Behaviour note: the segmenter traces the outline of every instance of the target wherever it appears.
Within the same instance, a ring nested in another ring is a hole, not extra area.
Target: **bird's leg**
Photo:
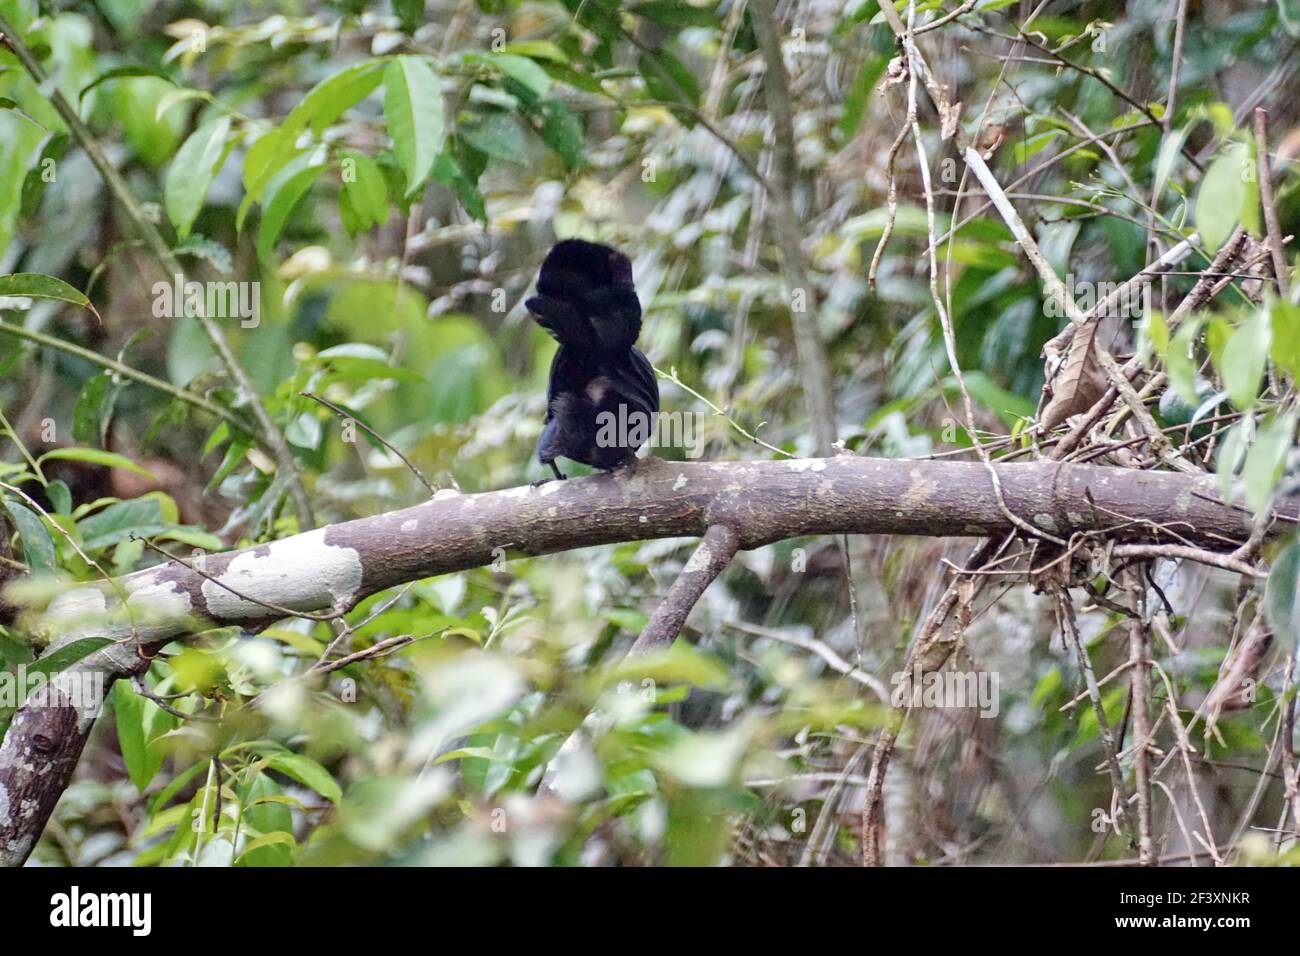
[[[530,483],[530,488],[537,488],[553,480],[566,480],[567,476],[561,472],[553,460],[551,461],[543,462],[550,467],[554,474],[554,478],[544,478],[536,480]]]

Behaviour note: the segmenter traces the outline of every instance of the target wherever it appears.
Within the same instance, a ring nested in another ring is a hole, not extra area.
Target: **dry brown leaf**
[[[1095,320],[1076,328],[1065,362],[1051,382],[1052,397],[1043,412],[1041,422],[1044,432],[1051,430],[1071,416],[1088,411],[1102,398],[1106,391],[1107,381],[1096,356],[1094,342],[1099,322]]]

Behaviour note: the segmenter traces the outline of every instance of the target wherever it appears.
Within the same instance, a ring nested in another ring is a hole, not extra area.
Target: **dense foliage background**
[[[487,491],[545,477],[534,459],[552,343],[521,305],[554,239],[581,234],[627,251],[646,315],[641,345],[660,371],[665,409],[705,413],[706,459],[816,452],[766,179],[781,174],[752,3],[401,0],[263,3],[244,0],[0,1],[0,12],[50,77],[39,84],[12,49],[0,49],[0,273],[50,275],[67,284],[0,286],[0,420],[10,565],[89,580],[166,560],[141,540],[185,558],[418,502],[429,491],[368,429],[400,448],[435,486]],[[121,682],[34,857],[43,864],[848,863],[859,861],[864,774],[893,674],[969,539],[853,541],[851,593],[839,541],[815,538],[743,552],[705,597],[673,651],[634,663],[620,658],[691,552],[691,541],[651,541],[525,560],[417,583],[364,601],[341,632],[318,620],[288,619],[254,636],[220,629],[168,646],[138,689]],[[1183,270],[1202,269],[1239,220],[1260,234],[1251,124],[1251,109],[1268,106],[1282,234],[1300,228],[1296,78],[1300,10],[1285,0],[1023,4],[982,1],[917,41],[962,110],[960,135],[976,138],[1058,272],[1082,282],[1122,282],[1195,227],[1201,244]],[[971,447],[930,291],[921,177],[912,142],[890,151],[907,119],[906,81],[890,74],[899,47],[877,4],[800,0],[773,11],[788,70],[798,176],[786,196],[798,218],[812,313],[829,361],[838,436],[856,454],[916,458]],[[1106,822],[1114,807],[1097,725],[1078,669],[1050,598],[1010,581],[977,602],[963,640],[971,661],[1000,677],[998,717],[948,709],[923,712],[901,741],[885,788],[891,863],[1078,861],[1132,857],[1129,841]],[[1202,811],[1239,860],[1289,859],[1277,756],[1293,747],[1293,700],[1281,696],[1295,646],[1294,616],[1262,617],[1264,589],[1191,562],[1156,561],[1151,574],[1171,605],[1153,653],[1190,718],[1249,629],[1273,627],[1248,694],[1197,744],[1197,796],[1173,767],[1157,813],[1164,854],[1202,854],[1184,823]],[[1172,344],[1159,319],[1105,327],[1112,350],[1166,369],[1172,386],[1150,396],[1162,422],[1216,435],[1191,453],[1230,485],[1247,448],[1248,507],[1260,510],[1282,484],[1294,438],[1297,306],[1272,296],[1259,305],[1236,284]],[[1043,344],[1064,326],[1001,221],[968,194],[941,258],[959,359],[985,435],[1019,435],[1040,402]],[[307,493],[307,513],[208,334],[170,292],[175,263],[190,281],[256,283],[256,312],[214,318],[286,441]],[[944,235],[963,179],[954,142],[923,95],[919,111]],[[1098,678],[1125,662],[1124,616],[1103,601],[1078,617]],[[328,650],[359,650],[400,634],[418,639],[320,678],[299,679]],[[591,713],[585,744],[564,762],[554,795],[535,795],[545,764]],[[40,653],[20,627],[0,634],[0,663],[14,670]],[[898,215],[871,289],[867,274],[887,221],[891,159],[897,174]],[[1194,281],[1177,273],[1156,286],[1156,309],[1170,312]],[[1101,687],[1109,722],[1125,725],[1126,683]],[[50,101],[56,90],[77,110],[91,138],[79,137]],[[1289,567],[1274,608],[1294,608],[1295,561]],[[918,26],[956,7],[928,1],[914,7]],[[140,223],[153,225],[175,262],[161,261]],[[1179,17],[1179,87],[1167,116]],[[115,187],[97,173],[95,150],[121,177]]]

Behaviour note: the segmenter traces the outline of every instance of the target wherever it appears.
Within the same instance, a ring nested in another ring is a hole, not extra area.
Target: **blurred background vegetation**
[[[193,281],[258,283],[259,321],[217,320],[298,461],[318,524],[409,506],[428,494],[401,460],[301,392],[324,397],[401,448],[436,486],[488,491],[544,477],[534,459],[553,344],[521,306],[550,243],[573,234],[613,244],[630,255],[646,318],[640,346],[661,371],[665,410],[708,412],[706,459],[769,457],[731,423],[792,454],[815,451],[765,189],[775,159],[762,60],[744,1],[428,0],[260,3],[247,0],[0,1],[0,12],[51,76],[41,87],[10,50],[0,50],[0,272],[54,275],[94,303],[95,314],[63,296],[0,298],[4,476],[49,514],[43,519],[9,494],[11,554],[82,579],[158,563],[138,535],[182,557],[287,535],[301,528],[273,455],[256,441],[248,408],[197,320],[162,310],[155,284],[170,278],[49,98],[60,90]],[[349,615],[351,649],[399,634],[421,638],[391,655],[299,680],[335,637],[320,621],[285,621],[254,636],[221,629],[167,647],[144,682],[166,708],[121,683],[33,859],[50,864],[838,864],[858,861],[864,760],[888,707],[880,694],[944,584],[941,559],[962,560],[972,541],[875,539],[853,544],[854,603],[835,540],[809,538],[742,553],[696,609],[685,637],[670,653],[633,664],[619,659],[691,552],[692,541],[649,541],[505,563],[376,595]],[[991,0],[920,40],[973,138],[994,129],[993,166],[1059,272],[1089,282],[1125,280],[1147,263],[1149,226],[1161,243],[1189,232],[1200,171],[1245,135],[1252,107],[1267,104],[1285,158],[1296,153],[1298,8],[1287,0],[1189,0],[1176,114],[1164,126],[1177,2],[1046,3],[1017,62],[1004,60],[1033,5]],[[838,437],[856,454],[912,458],[970,447],[929,292],[920,179],[911,145],[897,152],[898,221],[870,290],[867,270],[886,223],[890,148],[907,113],[900,86],[883,86],[898,47],[875,2],[778,2],[800,173],[791,193],[835,394]],[[928,711],[903,739],[887,787],[891,863],[1101,861],[1132,853],[1094,814],[1111,800],[1093,713],[1071,701],[1082,683],[1046,598],[1009,586],[979,604],[965,639],[979,668],[1000,674],[1000,716]],[[1062,327],[1001,222],[967,199],[945,261],[960,360],[986,431],[1004,435],[1033,415],[1043,382],[1041,345]],[[1214,682],[1235,632],[1234,580],[1223,573],[1169,565],[1159,580],[1176,605],[1177,649],[1155,648],[1192,708]],[[1278,718],[1277,693],[1264,685],[1254,703],[1222,718],[1198,769],[1212,818],[1227,831],[1250,804]],[[924,100],[921,115],[946,232],[961,161]],[[1121,618],[1097,607],[1080,618],[1099,675],[1125,660]],[[591,713],[585,743],[563,762],[555,796],[534,795],[542,770],[569,734]],[[1294,166],[1286,162],[1276,188],[1284,235],[1300,226]],[[0,663],[15,669],[39,651],[14,630],[0,636]],[[1127,702],[1121,683],[1105,688],[1106,712],[1119,724]],[[1172,309],[1193,279],[1172,275],[1158,304]],[[1139,348],[1136,329],[1107,328],[1119,353]],[[125,365],[185,392],[181,398],[122,373]],[[1282,806],[1273,787],[1257,812],[1276,821]],[[918,24],[957,6],[922,2]]]

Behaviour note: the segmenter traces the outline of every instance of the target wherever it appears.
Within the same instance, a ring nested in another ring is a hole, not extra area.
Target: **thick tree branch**
[[[728,565],[737,552],[739,541],[735,532],[728,525],[716,524],[709,528],[703,539],[654,613],[649,623],[631,649],[631,654],[648,653],[670,644],[677,636],[694,606],[707,588]]]
[[[368,595],[414,580],[489,564],[500,547],[519,557],[632,540],[705,536],[709,554],[705,568],[689,567],[646,632],[675,634],[691,603],[734,553],[798,535],[847,533],[986,537],[1005,534],[1014,527],[995,498],[985,464],[977,462],[886,460],[844,456],[828,459],[719,463],[679,463],[647,458],[625,472],[479,494],[443,489],[433,499],[406,509],[333,525],[267,544],[203,558],[200,567],[168,562],[109,583],[88,583],[65,591],[42,613],[28,612],[25,625],[48,636],[52,650],[89,636],[115,641],[61,672],[51,682],[53,701],[69,697],[91,677],[106,684],[143,667],[150,652],[180,635],[216,625],[259,626],[277,615],[266,604],[303,612],[349,608]],[[1214,478],[1054,462],[995,465],[1008,509],[1020,518],[1061,537],[1092,533],[1114,541],[1190,544],[1227,552],[1251,535],[1251,515],[1217,501]],[[0,747],[0,865],[25,860],[66,782],[99,707],[91,700],[67,708],[23,707]],[[1285,502],[1286,516],[1297,516],[1296,500]],[[40,800],[30,788],[39,779]],[[58,735],[47,733],[53,719]]]

